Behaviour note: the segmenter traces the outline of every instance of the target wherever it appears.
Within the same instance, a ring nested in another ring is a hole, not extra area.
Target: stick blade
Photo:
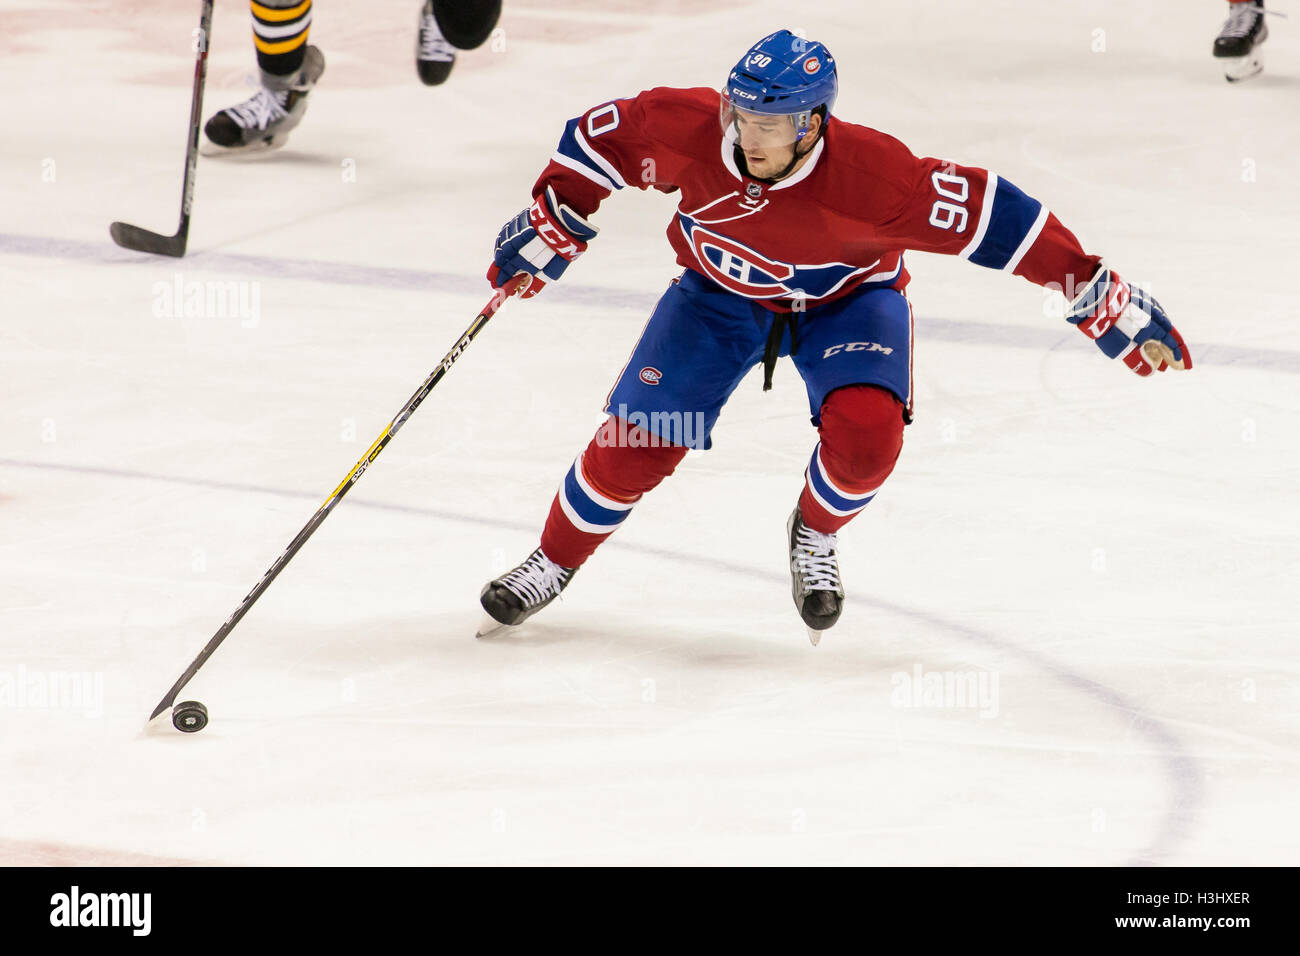
[[[174,693],[163,699],[154,709],[149,718],[150,723],[162,713],[172,707],[174,703],[175,695]]]
[[[182,235],[164,236],[124,222],[113,222],[110,227],[110,234],[115,243],[124,248],[159,255],[163,255],[180,258],[184,256],[186,249],[186,237]]]

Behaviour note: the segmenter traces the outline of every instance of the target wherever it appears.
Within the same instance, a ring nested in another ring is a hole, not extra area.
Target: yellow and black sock
[[[312,0],[250,0],[253,23],[254,40],[259,66],[264,73],[285,77],[299,70],[303,63],[312,15]]]

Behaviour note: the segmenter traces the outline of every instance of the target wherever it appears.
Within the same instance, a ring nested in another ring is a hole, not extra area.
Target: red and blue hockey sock
[[[642,429],[611,418],[601,428],[567,473],[552,504],[541,539],[541,550],[546,557],[563,567],[578,568],[627,517],[638,500],[674,471],[688,449],[682,446],[662,444],[657,437]]]
[[[828,396],[821,409],[820,441],[813,452],[799,504],[804,522],[813,530],[826,534],[836,533],[870,502],[891,472],[901,451],[904,422],[902,403],[891,393],[875,386],[854,385],[837,389]]]

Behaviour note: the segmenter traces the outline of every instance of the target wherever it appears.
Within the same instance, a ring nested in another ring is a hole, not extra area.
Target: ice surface
[[[42,4],[0,1],[0,437],[0,862],[1281,864],[1296,862],[1297,722],[1297,322],[1300,24],[1274,24],[1263,76],[1231,87],[1210,55],[1222,4],[1115,0],[1066,5],[979,0],[791,5],[774,2],[507,3],[498,42],[462,57],[446,87],[422,88],[412,63],[418,2],[319,3],[312,33],[329,67],[288,147],[252,160],[201,159],[189,256],[174,262],[117,250],[106,233],[115,218],[171,233],[177,212],[197,3]],[[918,152],[990,167],[1044,201],[1094,250],[1158,295],[1194,350],[1195,372],[1143,381],[1102,359],[1033,285],[952,259],[913,255],[917,414],[896,472],[868,511],[840,536],[849,600],[841,624],[812,649],[789,598],[783,533],[814,438],[800,381],[785,361],[768,395],[751,375],[722,414],[713,451],[691,456],[577,577],[562,601],[509,637],[474,641],[480,585],[532,549],[558,479],[599,422],[602,401],[674,265],[663,234],[674,200],[655,194],[618,195],[597,215],[602,235],[558,287],[505,308],[182,696],[206,702],[213,723],[192,738],[143,717],[486,301],[487,249],[501,222],[521,208],[566,119],[601,100],[655,85],[715,85],[749,42],[784,25],[827,39],[841,66],[840,115],[896,134]],[[246,96],[253,60],[245,4],[218,2],[205,114]],[[168,317],[169,288],[237,282],[246,316]],[[983,674],[988,699],[964,708],[902,694],[915,675]],[[39,696],[49,681],[81,674],[87,693]]]

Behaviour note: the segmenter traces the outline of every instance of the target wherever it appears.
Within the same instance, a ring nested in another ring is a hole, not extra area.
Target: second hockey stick
[[[123,222],[113,222],[110,227],[110,235],[119,246],[138,251],[182,258],[186,250],[193,198],[208,50],[214,0],[203,0],[200,24],[195,39],[196,57],[182,194],[181,212],[177,232],[171,236],[166,236]]]
[[[496,293],[440,362],[347,475],[285,549],[177,680],[151,713],[150,721],[173,705],[179,693],[233,630],[243,617],[367,469],[471,343],[508,296],[514,293],[523,280],[517,277]]]

